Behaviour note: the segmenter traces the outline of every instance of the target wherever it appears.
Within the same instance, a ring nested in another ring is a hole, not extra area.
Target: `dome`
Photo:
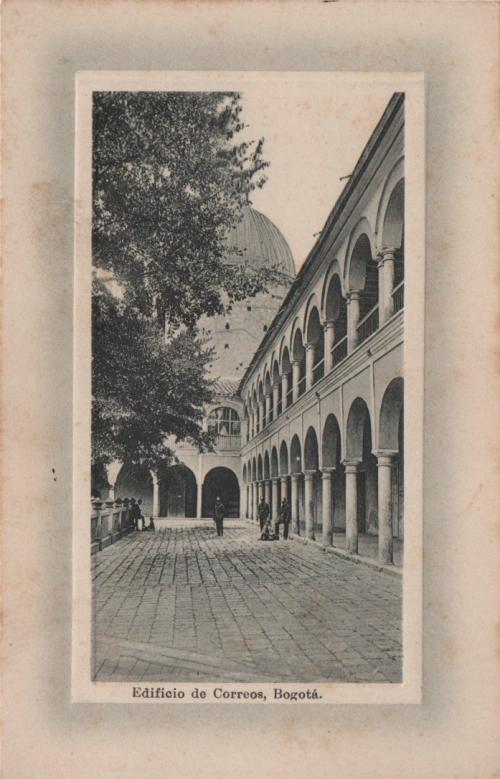
[[[295,277],[295,267],[293,257],[289,245],[280,231],[269,218],[255,209],[247,206],[243,210],[242,220],[231,230],[226,240],[228,247],[235,248],[243,253],[228,252],[225,262],[249,264],[256,268],[265,267],[271,267],[289,276]]]

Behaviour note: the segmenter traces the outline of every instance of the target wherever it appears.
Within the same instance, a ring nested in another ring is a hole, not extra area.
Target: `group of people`
[[[260,540],[280,540],[280,526],[282,523],[284,527],[283,536],[284,540],[288,540],[289,527],[291,516],[290,508],[286,499],[283,497],[278,516],[275,520],[273,529],[271,525],[270,508],[263,496],[258,505],[258,514],[260,526]],[[217,536],[222,537],[223,535],[224,506],[219,497],[217,497],[214,505],[213,516],[216,528]]]
[[[155,531],[155,524],[152,516],[149,517],[149,524],[146,526],[146,521],[142,512],[142,499],[130,498],[129,520],[136,531]]]
[[[289,527],[291,516],[290,508],[285,497],[282,500],[277,518],[274,523],[274,533],[271,526],[270,507],[262,496],[258,506],[258,514],[261,534],[260,540],[268,541],[280,539],[280,526],[282,523],[284,527],[283,536],[284,540],[288,540]]]

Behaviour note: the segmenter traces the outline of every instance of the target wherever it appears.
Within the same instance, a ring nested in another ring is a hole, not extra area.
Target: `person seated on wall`
[[[267,541],[271,541],[276,540],[276,535],[272,532],[271,525],[271,521],[269,516],[264,523],[261,534],[259,540]]]

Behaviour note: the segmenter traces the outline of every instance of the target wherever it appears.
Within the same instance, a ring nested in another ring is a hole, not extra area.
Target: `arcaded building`
[[[210,517],[217,494],[224,502],[228,515],[256,520],[258,498],[264,494],[276,518],[281,499],[286,496],[291,506],[293,532],[329,545],[333,543],[356,555],[360,536],[378,543],[379,560],[386,564],[393,562],[393,542],[404,538],[404,95],[395,93],[381,117],[325,225],[296,277],[290,246],[276,226],[257,210],[246,208],[242,221],[228,239],[228,246],[238,246],[236,255],[228,254],[227,262],[242,262],[279,269],[281,281],[272,291],[234,306],[229,315],[204,319],[200,324],[217,350],[212,374],[218,377],[217,398],[206,410],[205,424],[216,432],[216,450],[205,455],[188,445],[176,445],[177,463],[151,472],[116,463],[106,469],[111,497],[142,496],[147,514],[163,517]]]
[[[241,451],[244,492],[243,516],[255,519],[258,499],[263,493],[276,517],[281,497],[286,496],[291,505],[293,531],[330,546],[335,537],[342,537],[347,551],[356,555],[360,533],[378,537],[379,560],[385,564],[393,562],[393,540],[404,537],[404,346],[404,95],[394,95],[367,144],[325,226],[250,363],[239,386],[248,427]]]

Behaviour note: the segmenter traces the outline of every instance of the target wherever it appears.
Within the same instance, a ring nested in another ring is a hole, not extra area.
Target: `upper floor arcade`
[[[404,278],[405,274],[404,219],[405,184],[404,175],[404,95],[396,94],[392,98],[361,156],[345,188],[276,317],[261,343],[240,385],[244,418],[245,442],[252,440],[327,375],[339,369],[356,352],[383,331],[392,332],[388,326],[396,317],[401,318],[404,305]]]

